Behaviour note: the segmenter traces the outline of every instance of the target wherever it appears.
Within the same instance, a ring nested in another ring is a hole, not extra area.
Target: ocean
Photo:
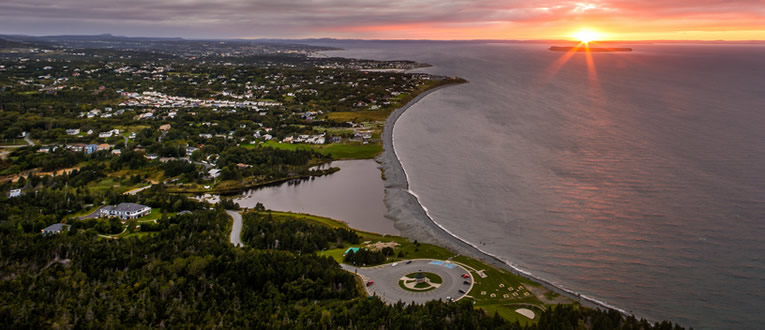
[[[456,235],[524,271],[578,293],[650,320],[668,320],[699,329],[754,329],[765,323],[765,206],[765,47],[753,45],[634,45],[631,53],[568,54],[546,50],[549,45],[416,42],[358,42],[327,45],[346,48],[327,55],[387,60],[404,59],[433,64],[421,72],[464,77],[470,83],[441,89],[409,108],[394,126],[395,149],[407,174],[410,187],[434,221]]]

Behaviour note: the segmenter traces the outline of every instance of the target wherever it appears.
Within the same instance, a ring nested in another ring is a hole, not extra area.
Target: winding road
[[[230,240],[231,244],[238,247],[242,247],[244,246],[241,241],[241,237],[242,223],[243,223],[241,214],[239,212],[228,210],[226,212],[233,220],[232,231],[231,229]]]

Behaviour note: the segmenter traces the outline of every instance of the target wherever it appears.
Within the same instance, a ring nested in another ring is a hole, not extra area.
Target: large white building
[[[123,220],[132,219],[138,218],[151,213],[151,207],[139,204],[133,203],[121,203],[115,206],[110,205],[102,207],[100,210],[100,217],[117,217]]]

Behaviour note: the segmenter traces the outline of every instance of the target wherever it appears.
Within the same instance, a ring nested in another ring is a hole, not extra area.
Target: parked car
[[[468,285],[472,284],[468,281],[463,281],[463,284]]]
[[[366,285],[367,287],[371,286],[374,282],[375,281],[371,281],[371,280],[367,282]]]
[[[397,266],[398,263],[393,263],[392,266],[393,267]]]
[[[411,264],[412,262],[412,260],[410,260],[405,263],[407,264]]]
[[[463,273],[462,278],[470,278],[470,275],[468,274],[464,274]]]
[[[465,294],[466,292],[464,290],[460,289],[457,291],[462,294]]]

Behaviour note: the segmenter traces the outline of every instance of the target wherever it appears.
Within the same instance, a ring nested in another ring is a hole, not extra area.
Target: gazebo
[[[426,276],[421,272],[423,271],[418,271],[418,272],[415,276],[416,283],[425,283],[426,279]]]

